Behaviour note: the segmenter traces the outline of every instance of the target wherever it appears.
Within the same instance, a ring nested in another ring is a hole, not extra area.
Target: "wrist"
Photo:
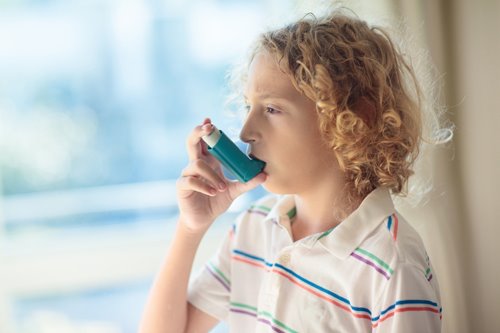
[[[203,236],[213,222],[213,220],[209,219],[202,219],[204,220],[198,219],[194,220],[194,219],[184,217],[181,213],[178,222],[178,226],[186,235],[191,236]]]

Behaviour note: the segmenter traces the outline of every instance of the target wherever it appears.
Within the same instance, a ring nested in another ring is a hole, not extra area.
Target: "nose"
[[[254,113],[255,112],[249,111],[247,115],[244,123],[240,132],[240,140],[246,143],[253,143],[258,140],[259,136],[258,126],[258,122]]]

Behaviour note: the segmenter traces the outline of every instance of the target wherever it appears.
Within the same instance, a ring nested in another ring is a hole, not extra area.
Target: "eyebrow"
[[[273,98],[279,99],[286,100],[288,101],[289,99],[285,97],[283,97],[273,93],[264,93],[262,94],[256,94],[260,99]],[[243,96],[246,101],[248,98],[244,93]]]

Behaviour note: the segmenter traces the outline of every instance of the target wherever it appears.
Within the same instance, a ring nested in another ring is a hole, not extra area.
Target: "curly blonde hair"
[[[326,143],[334,152],[341,169],[345,174],[348,199],[362,198],[379,186],[385,186],[395,194],[405,195],[408,178],[413,174],[412,165],[417,157],[422,136],[421,101],[421,91],[413,69],[384,30],[378,27],[370,27],[365,21],[336,12],[319,19],[311,15],[283,28],[263,33],[258,40],[251,58],[264,49],[274,55],[280,67],[289,75],[295,87],[316,103],[320,130]]]

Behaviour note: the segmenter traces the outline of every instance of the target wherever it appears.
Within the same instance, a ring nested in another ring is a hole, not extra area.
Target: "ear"
[[[369,128],[370,127],[374,126],[376,121],[376,109],[373,103],[367,98],[363,96],[362,96],[354,103],[353,107],[352,107],[354,112],[361,118],[362,118],[366,125],[367,124]]]

